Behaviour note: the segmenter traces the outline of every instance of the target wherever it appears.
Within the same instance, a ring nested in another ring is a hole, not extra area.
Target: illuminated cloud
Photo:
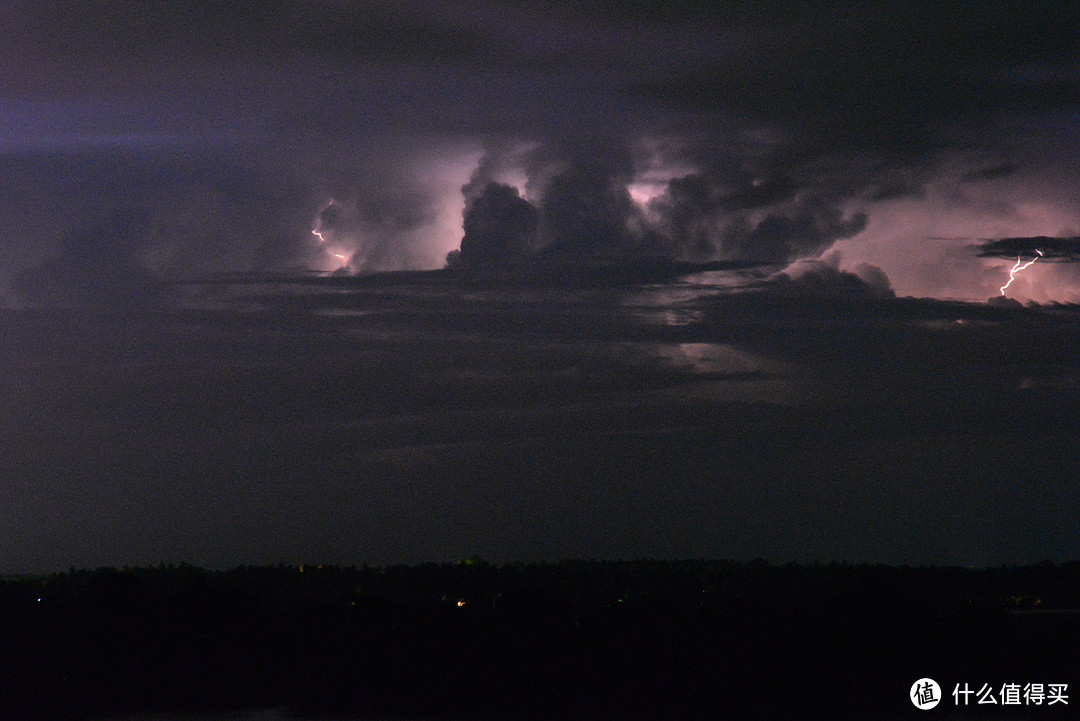
[[[908,3],[827,11],[812,5],[641,3],[437,3],[424,0],[356,4],[289,0],[134,4],[92,0],[75,5],[47,0],[5,5],[5,62],[0,69],[0,168],[4,171],[0,215],[6,228],[27,228],[28,208],[49,207],[48,222],[0,236],[8,264],[0,273],[0,293],[10,292],[15,274],[64,253],[63,243],[123,207],[150,208],[157,239],[138,261],[170,277],[225,271],[329,269],[327,253],[312,243],[311,228],[326,197],[336,197],[354,213],[338,237],[355,270],[435,269],[466,234],[462,213],[491,182],[512,185],[539,213],[536,242],[554,255],[643,254],[678,258],[789,261],[841,248],[847,262],[879,265],[899,288],[921,293],[978,295],[1000,283],[988,267],[943,263],[925,236],[1048,237],[1077,223],[1080,149],[1075,120],[1080,98],[1076,37],[1080,13],[1066,3],[1038,12],[1005,3],[977,3],[959,9]],[[201,239],[184,239],[170,229],[170,214]]]

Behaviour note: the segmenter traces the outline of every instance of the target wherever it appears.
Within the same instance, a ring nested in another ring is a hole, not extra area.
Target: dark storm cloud
[[[973,246],[980,257],[1011,259],[1021,256],[1026,257],[1034,257],[1040,254],[1047,261],[1070,262],[1080,262],[1080,237],[1051,237],[1037,236],[1035,237],[1017,237],[988,240]]]
[[[371,268],[393,268],[418,262],[402,238],[433,219],[431,190],[402,170],[402,153],[356,134],[367,129],[386,137],[403,130],[401,118],[418,127],[428,124],[412,107],[397,105],[396,80],[431,98],[441,96],[421,88],[422,67],[433,54],[454,65],[478,46],[464,29],[441,28],[437,20],[371,2],[361,9],[333,3],[283,2],[92,2],[79,4],[15,2],[0,10],[4,32],[0,47],[0,148],[16,198],[5,204],[0,244],[25,272],[19,277],[20,296],[42,302],[59,294],[32,284],[66,272],[64,258],[81,255],[79,277],[108,271],[97,285],[115,287],[118,268],[172,278],[223,270],[277,270],[320,266],[322,251],[310,241],[314,215],[331,194],[351,201],[364,242],[349,240]],[[111,250],[109,236],[93,229],[122,208],[137,208],[148,218],[144,233]],[[359,80],[362,63],[395,63]],[[72,249],[70,238],[98,234],[98,241]],[[8,265],[0,283],[9,287],[14,278]],[[34,208],[49,208],[45,224]]]
[[[978,3],[958,9],[907,1],[884,8],[826,7],[808,3],[727,3],[721,9],[695,3],[500,3],[368,2],[221,2],[203,0],[179,5],[167,2],[14,3],[3,16],[12,30],[5,74],[10,85],[74,89],[76,80],[91,80],[92,87],[144,92],[164,79],[171,83],[209,80],[209,71],[229,70],[246,94],[231,103],[289,97],[327,102],[306,104],[302,111],[323,119],[359,99],[372,107],[354,106],[357,115],[390,113],[395,102],[413,103],[411,86],[429,90],[424,103],[413,105],[412,127],[424,127],[455,106],[477,131],[511,132],[585,129],[629,122],[631,130],[718,130],[717,123],[777,127],[816,143],[802,152],[850,146],[854,140],[877,147],[928,147],[945,141],[940,122],[976,112],[1076,107],[1078,78],[1067,70],[1074,58],[1078,11],[1067,4]],[[372,97],[363,86],[387,87],[386,80],[404,80],[398,99]],[[272,91],[260,85],[283,67],[291,70]],[[231,99],[195,95],[192,103]],[[328,93],[336,84],[343,93],[338,99]],[[665,108],[676,116],[658,117]]]
[[[627,187],[636,173],[633,152],[627,140],[615,136],[589,143],[591,131],[583,131],[583,138],[548,139],[516,154],[504,147],[491,148],[482,156],[470,182],[461,188],[466,201],[465,224],[460,256],[455,254],[454,261],[472,262],[484,258],[539,256],[550,258],[612,257],[655,252],[654,236],[641,209],[633,200]],[[517,189],[494,180],[515,169],[524,174],[526,190],[537,202],[520,197]]]
[[[529,188],[538,198],[540,253],[546,257],[659,256],[682,260],[744,260],[782,263],[819,254],[834,241],[854,235],[866,227],[865,213],[845,214],[839,206],[841,198],[827,197],[816,178],[800,183],[782,172],[762,177],[727,157],[713,163],[709,171],[672,178],[664,191],[644,207],[634,201],[629,190],[642,162],[631,141],[616,136],[583,148],[580,143],[549,141],[530,150],[521,162]],[[497,152],[483,155],[473,180],[462,189],[467,199],[466,223],[470,219],[480,178],[497,177],[496,169],[505,161],[505,155]],[[494,198],[490,198],[476,208],[490,214]],[[525,213],[526,200],[515,205]]]
[[[627,222],[635,208],[624,181],[612,175],[603,167],[578,165],[553,176],[545,188],[541,206],[542,230],[546,254],[562,256],[611,254],[625,251],[632,243]]]
[[[771,214],[759,223],[747,234],[740,234],[734,241],[738,256],[743,258],[782,261],[815,255],[824,250],[835,240],[850,237],[863,229],[867,221],[866,214],[858,213],[845,218],[839,209],[822,199],[811,197],[794,209],[792,213]]]
[[[54,302],[69,306],[80,297],[92,298],[124,288],[124,275],[131,275],[133,284],[153,278],[166,283],[221,270],[267,270],[302,267],[309,217],[303,190],[286,182],[270,182],[246,163],[223,164],[199,150],[156,147],[150,151],[80,146],[75,152],[7,156],[0,159],[7,180],[0,242],[16,260],[11,280],[19,299],[36,305]],[[140,297],[157,302],[171,296],[167,293],[134,293],[130,287],[122,292],[131,304]]]
[[[450,64],[491,54],[492,45],[479,29],[470,31],[466,26],[444,24],[430,6],[427,13],[421,13],[422,3],[367,2],[360,8],[349,3],[300,0],[194,0],[180,4],[164,0],[91,0],[74,5],[46,2],[10,2],[3,20],[23,31],[14,46],[26,57],[47,56],[62,61],[89,61],[104,69],[128,68],[132,63],[168,63],[191,57],[210,62],[231,62],[241,59],[277,60],[301,55],[326,61],[389,60],[426,65],[434,61]]]
[[[539,215],[535,207],[520,196],[516,187],[491,182],[487,185],[481,193],[470,202],[466,209],[463,224],[464,233],[459,250],[448,259],[448,264],[475,264],[520,259],[535,250]]]
[[[1052,3],[1022,6],[1006,3],[980,3],[958,8],[911,2],[880,6],[778,4],[765,8],[736,4],[719,13],[718,25],[734,24],[746,30],[747,43],[718,43],[712,55],[639,75],[628,82],[630,97],[656,112],[652,126],[679,138],[665,147],[695,171],[653,201],[666,236],[685,254],[753,254],[748,257],[811,257],[839,239],[853,237],[871,227],[876,208],[911,200],[907,207],[969,203],[962,192],[940,201],[942,185],[996,183],[1002,195],[1026,190],[1052,164],[1068,187],[1080,174],[1068,155],[1080,105],[1080,56],[1075,41],[1080,15],[1075,7]],[[791,179],[796,189],[795,206],[811,197],[810,206],[766,209],[768,223],[758,213],[734,212],[723,204],[734,186],[730,170],[746,172],[763,188],[773,179]],[[874,260],[902,257],[904,229],[878,226],[873,235],[897,234],[896,249]],[[709,159],[709,146],[725,148],[727,169]]]
[[[888,278],[880,268],[867,264],[861,264],[852,271],[841,270],[838,266],[839,258],[827,258],[821,261],[807,261],[797,264],[772,278],[767,285],[770,292],[785,296],[789,295],[826,296],[842,295],[847,296],[863,296],[873,298],[891,298],[895,296]]]
[[[86,307],[108,310],[159,305],[166,299],[167,287],[144,267],[138,257],[138,240],[147,230],[149,222],[137,212],[127,211],[111,218],[101,225],[81,230],[63,244],[59,255],[16,274],[14,286],[22,300],[32,305],[71,307]]]
[[[142,164],[120,182],[82,185],[53,234],[28,240],[2,236],[8,255],[35,263],[121,202],[145,206],[143,177],[177,173],[177,217],[210,217],[203,200],[221,201],[225,223],[205,222],[197,252],[158,250],[155,257],[175,259],[167,274],[181,274],[180,258],[190,258],[192,272],[321,266],[326,252],[309,235],[319,210],[332,197],[349,213],[336,229],[357,270],[434,267],[454,242],[443,219],[462,211],[449,207],[445,188],[460,187],[468,167],[436,189],[430,179],[480,148],[486,151],[461,203],[467,211],[491,182],[508,185],[511,170],[526,175],[522,198],[539,213],[536,243],[552,255],[657,254],[686,259],[755,259],[781,262],[815,255],[869,227],[866,204],[921,196],[949,153],[963,155],[947,171],[964,182],[1015,179],[1036,160],[1012,148],[1064,124],[1080,98],[1075,41],[1079,12],[1065,4],[982,3],[958,8],[907,2],[881,7],[850,7],[797,3],[548,3],[221,1],[58,3],[23,1],[4,5],[0,71],[0,151],[21,157],[103,151],[106,155],[136,152]],[[66,173],[61,162],[31,183],[44,205]],[[224,194],[191,175],[224,173],[227,167],[245,183]],[[647,176],[653,203],[643,209],[630,191]],[[167,171],[159,170],[165,152],[175,155]]]
[[[1038,112],[1077,105],[1080,78],[1067,70],[1076,58],[1075,33],[1080,15],[1076,8],[1062,3],[1013,4],[996,1],[952,8],[930,3],[904,3],[872,8],[789,3],[756,14],[745,5],[731,14],[745,20],[761,43],[747,52],[673,76],[644,79],[635,85],[636,98],[667,108],[721,118],[730,112],[792,133],[813,152],[839,148],[842,144],[906,155],[940,148],[953,143],[948,124],[990,114]],[[1023,70],[1037,66],[1047,71],[1034,78]]]
[[[818,255],[837,239],[853,236],[865,227],[867,216],[858,212],[845,217],[836,200],[828,198],[811,185],[801,185],[786,175],[760,176],[750,170],[723,164],[702,173],[696,173],[673,179],[663,194],[653,199],[649,206],[659,233],[676,256],[695,258],[734,258],[780,262]]]

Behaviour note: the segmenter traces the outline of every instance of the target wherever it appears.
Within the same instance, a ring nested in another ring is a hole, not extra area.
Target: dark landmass
[[[583,562],[495,566],[475,558],[455,564],[386,567],[282,566],[209,571],[186,565],[68,572],[44,577],[10,577],[0,582],[0,707],[4,718],[85,718],[103,714],[275,707],[302,714],[388,718],[599,718],[603,719],[904,718],[922,714],[906,698],[912,683],[926,676],[939,681],[948,706],[954,684],[1067,683],[1074,693],[1080,683],[1080,562],[980,569],[681,561]],[[1074,701],[1070,705],[998,707],[978,718],[1065,718]]]
[[[263,273],[218,273],[195,279],[180,281],[178,285],[202,286],[229,285],[245,286],[283,284],[300,287],[362,289],[408,284],[435,286],[527,287],[538,286],[549,288],[629,287],[646,283],[663,283],[698,273],[721,271],[740,271],[779,267],[778,263],[750,260],[680,261],[662,257],[643,256],[622,258],[596,257],[570,261],[560,258],[531,258],[526,260],[451,266],[436,270],[406,270],[371,273],[354,273],[349,271],[269,274]]]

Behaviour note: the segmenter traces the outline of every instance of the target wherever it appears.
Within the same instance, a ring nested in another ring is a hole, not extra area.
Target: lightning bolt
[[[1022,264],[1021,258],[1019,255],[1016,262],[1009,272],[1009,279],[1007,283],[999,289],[1003,297],[1006,291],[1014,281],[1017,274],[1026,269],[1036,262],[1038,258],[1044,256],[1041,250],[1036,249],[1037,256],[1027,262]]]
[[[321,246],[326,246],[327,241],[322,232],[322,213],[336,203],[332,197],[327,203],[323,205],[318,214],[316,226],[311,231],[313,235],[317,237]],[[333,251],[327,248],[327,252],[342,261],[342,263],[347,263],[348,259],[347,256]]]

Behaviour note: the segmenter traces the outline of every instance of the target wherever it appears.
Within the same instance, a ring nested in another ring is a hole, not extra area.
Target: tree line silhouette
[[[71,571],[43,577],[9,577],[0,582],[0,714],[10,718],[59,718],[108,713],[282,707],[298,713],[416,718],[771,718],[828,710],[829,718],[900,717],[916,711],[905,695],[914,680],[928,676],[942,682],[1072,682],[1080,690],[1080,612],[1080,562],[980,569],[678,561],[582,562],[492,565],[474,557],[460,563],[393,567],[279,566],[210,571],[186,565]],[[1051,709],[1021,708],[1028,716]]]

